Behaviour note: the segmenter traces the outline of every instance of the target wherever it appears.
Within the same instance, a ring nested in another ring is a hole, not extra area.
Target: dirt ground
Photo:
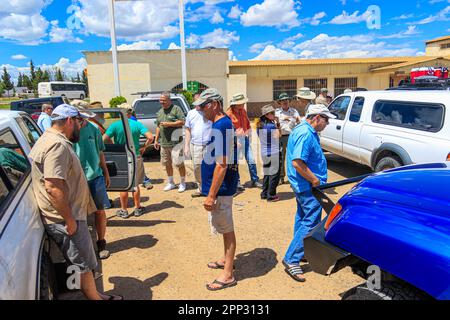
[[[179,193],[175,190],[164,193],[165,173],[158,161],[158,156],[146,160],[145,167],[154,184],[153,190],[142,190],[142,205],[146,207],[146,214],[138,218],[132,217],[126,220],[115,217],[115,209],[107,210],[108,222],[107,235],[108,247],[112,254],[110,258],[103,261],[103,277],[98,280],[98,284],[109,294],[122,294],[126,299],[219,299],[228,300],[251,299],[341,299],[340,294],[362,282],[361,278],[355,275],[347,268],[329,277],[322,276],[313,272],[305,265],[307,282],[303,283],[294,282],[285,272],[281,262],[292,236],[296,202],[289,184],[282,185],[277,189],[283,201],[276,203],[268,203],[259,199],[260,189],[250,188],[234,198],[234,220],[237,239],[236,276],[239,285],[219,292],[210,292],[205,288],[205,284],[215,279],[219,271],[207,268],[206,264],[219,258],[223,249],[222,237],[211,235],[206,212],[202,206],[203,198],[192,199],[193,185],[184,193]],[[329,182],[368,173],[370,169],[333,155],[327,155],[329,167]],[[350,187],[333,189],[329,195],[334,201],[340,198]],[[241,181],[249,181],[248,168],[244,165],[240,165]],[[187,182],[194,181],[191,163],[187,163],[188,171]],[[109,194],[118,207],[118,194]],[[179,182],[179,177],[176,172],[174,181]]]

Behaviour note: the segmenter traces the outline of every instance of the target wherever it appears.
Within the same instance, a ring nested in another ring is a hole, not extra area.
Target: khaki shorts
[[[180,167],[184,165],[184,161],[183,148],[169,147],[161,147],[160,155],[161,159],[161,163],[163,166],[170,165],[175,165],[176,167]]]
[[[233,196],[219,196],[216,203],[215,207],[213,211],[209,213],[209,221],[211,228],[211,232],[214,234],[224,234],[229,233],[234,231],[234,227],[232,211],[233,200]]]
[[[138,156],[137,159],[137,182],[138,184],[142,184],[144,180],[145,172],[144,164],[143,162],[143,158],[140,156]]]

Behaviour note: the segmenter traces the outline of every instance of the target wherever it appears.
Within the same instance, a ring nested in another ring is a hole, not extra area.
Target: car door
[[[321,134],[321,143],[322,147],[326,150],[337,154],[342,155],[343,151],[343,136],[344,128],[346,121],[346,117],[351,98],[350,96],[341,96],[336,98],[329,107],[330,112],[338,117],[335,119],[329,119],[329,124]]]
[[[105,141],[105,149],[104,153],[108,169],[111,179],[110,187],[106,191],[130,191],[137,186],[136,167],[136,152],[140,151],[135,149],[131,131],[125,111],[118,109],[90,109],[98,116],[94,119],[103,123],[101,130],[111,134],[118,129],[120,137],[115,138]]]
[[[361,162],[360,146],[361,130],[362,132],[363,122],[361,116],[364,106],[365,98],[356,96],[351,107],[349,115],[348,120],[345,124],[343,132],[343,153],[345,157],[349,159],[357,162]]]

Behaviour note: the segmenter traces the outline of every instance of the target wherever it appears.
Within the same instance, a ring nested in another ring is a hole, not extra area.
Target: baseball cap
[[[126,103],[123,103],[117,107],[120,108],[126,109],[126,112],[129,113],[133,113],[134,111],[134,110],[130,104]]]
[[[199,97],[196,101],[194,101],[193,105],[196,106],[202,105],[204,103],[208,101],[212,101],[223,100],[223,98],[217,89],[213,88],[208,88],[201,93]]]
[[[51,117],[53,121],[54,120],[63,120],[68,118],[77,117],[86,118],[90,118],[92,117],[85,114],[80,113],[78,109],[73,106],[66,104],[61,104],[54,109]]]
[[[328,89],[326,88],[321,88],[320,92],[321,91],[323,93],[328,92]]]
[[[322,115],[332,119],[338,118],[333,114],[332,114],[326,106],[322,104],[316,104],[314,105],[310,105],[307,112],[306,117],[308,117],[312,115]]]
[[[290,100],[290,98],[288,94],[286,93],[281,93],[278,98],[278,101],[286,100]]]

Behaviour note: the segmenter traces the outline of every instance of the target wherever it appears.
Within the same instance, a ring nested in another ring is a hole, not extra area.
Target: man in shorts
[[[157,151],[161,148],[160,155],[162,164],[165,168],[168,176],[168,182],[163,191],[169,191],[176,188],[173,175],[173,164],[178,168],[180,176],[180,184],[178,190],[180,193],[186,191],[186,180],[185,182],[186,172],[184,161],[183,147],[182,140],[182,128],[185,123],[185,116],[181,108],[171,102],[170,92],[163,92],[160,97],[160,103],[162,107],[157,113],[156,126],[156,136],[154,146]],[[159,137],[162,140],[159,142]]]
[[[80,131],[85,115],[81,115],[75,107],[65,104],[56,107],[52,115],[52,127],[46,130],[34,146],[29,155],[32,162],[31,174],[34,194],[40,209],[42,221],[47,232],[61,250],[67,262],[75,266],[80,277],[80,289],[88,300],[122,300],[122,297],[102,294],[97,291],[92,271],[97,267],[97,261],[92,241],[87,224],[87,215],[97,211],[95,204],[91,196],[88,184],[79,160],[73,149],[73,144],[78,142],[80,138]]]
[[[130,119],[133,114],[133,110],[131,106],[125,103],[118,107],[125,109],[128,119],[128,123],[130,127],[133,141],[135,148],[137,163],[137,182],[136,191],[132,192],[135,208],[132,214],[128,213],[128,192],[120,192],[120,199],[121,209],[116,212],[116,216],[126,219],[133,215],[137,217],[141,216],[144,212],[144,208],[141,207],[140,198],[140,189],[139,184],[142,184],[145,175],[142,154],[147,147],[153,142],[153,136],[149,130],[140,122]],[[126,137],[122,121],[120,120],[110,125],[103,137],[103,141],[106,143],[112,144],[114,139],[114,144],[126,144]],[[145,136],[147,139],[144,146],[140,148],[139,140],[141,135]]]
[[[105,209],[111,208],[106,188],[110,186],[110,178],[104,154],[105,146],[102,139],[102,135],[98,126],[89,121],[84,121],[80,131],[80,138],[79,142],[74,144],[74,150],[79,158],[87,180],[91,194],[97,208],[95,215],[95,222],[98,240],[97,243],[98,255],[100,259],[106,259],[110,256],[110,252],[106,248],[106,242],[105,238],[107,222]],[[96,114],[80,106],[76,107],[82,116],[83,114],[90,119],[96,118]]]
[[[233,197],[237,190],[238,182],[238,177],[237,144],[233,125],[231,119],[224,113],[223,106],[223,99],[217,89],[209,88],[202,93],[198,100],[194,101],[194,105],[199,106],[203,113],[206,120],[213,122],[212,129],[211,138],[207,146],[201,169],[202,179],[202,190],[207,196],[204,202],[204,207],[209,213],[209,218],[212,232],[216,234],[223,234],[225,255],[220,259],[214,262],[209,263],[208,267],[214,269],[223,269],[222,273],[211,283],[207,285],[207,289],[211,291],[215,291],[234,286],[237,284],[233,274],[235,250],[236,250],[236,240],[232,213]]]

